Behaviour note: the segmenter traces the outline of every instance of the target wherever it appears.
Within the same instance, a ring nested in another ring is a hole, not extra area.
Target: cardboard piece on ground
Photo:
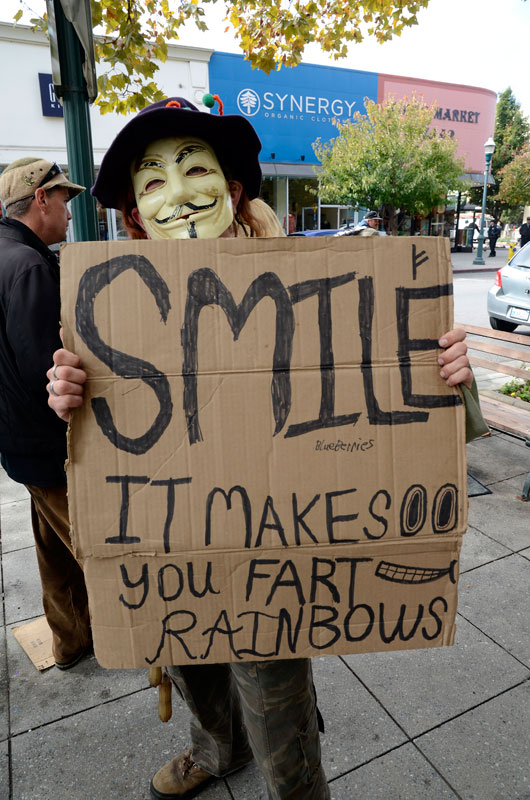
[[[74,413],[69,436],[68,486],[74,546],[85,567],[97,659],[106,667],[206,663],[441,646],[454,642],[459,549],[467,523],[464,414],[458,390],[448,388],[439,376],[437,339],[452,326],[452,275],[447,241],[436,238],[348,238],[294,239],[237,239],[81,244],[66,245],[61,254],[62,314],[66,346],[78,352],[89,376],[83,408]]]
[[[40,671],[42,671],[55,665],[55,660],[52,651],[52,635],[45,616],[43,616],[23,625],[11,628],[12,631],[17,641],[29,657],[36,668]]]

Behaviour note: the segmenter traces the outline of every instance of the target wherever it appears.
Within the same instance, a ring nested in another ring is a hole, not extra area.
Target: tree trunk
[[[397,218],[396,211],[394,207],[387,206],[386,208],[388,217],[388,233],[393,236],[397,235]]]

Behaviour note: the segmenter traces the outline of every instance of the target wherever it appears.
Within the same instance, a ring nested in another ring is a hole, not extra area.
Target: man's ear
[[[34,197],[36,202],[37,207],[41,210],[45,210],[47,203],[47,195],[46,190],[41,187],[36,189]]]
[[[232,203],[235,212],[237,209],[241,195],[243,190],[243,186],[240,182],[233,180],[229,181],[229,186]]]
[[[136,224],[145,232],[146,232],[146,230],[143,222],[137,207],[135,207],[131,210],[130,215]]]

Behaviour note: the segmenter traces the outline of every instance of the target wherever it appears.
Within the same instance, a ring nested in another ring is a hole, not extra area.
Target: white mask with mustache
[[[134,162],[131,168],[131,174],[138,211],[142,226],[151,239],[170,238],[217,238],[227,230],[233,221],[233,211],[229,186],[214,152],[210,145],[201,140],[190,137],[173,137],[154,141],[148,145],[141,159]]]

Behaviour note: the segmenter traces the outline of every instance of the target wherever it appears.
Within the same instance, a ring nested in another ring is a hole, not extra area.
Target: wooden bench
[[[520,364],[530,364],[530,336],[503,332],[475,326],[456,323],[458,327],[464,328],[467,334],[468,355],[471,366],[484,368],[507,376],[506,383],[511,378],[519,378],[523,380],[530,380],[530,370],[523,369]],[[483,416],[490,427],[518,437],[525,440],[526,445],[530,447],[530,404],[493,391],[479,390],[480,404]],[[530,501],[530,473],[528,474],[520,499]],[[501,357],[502,361],[484,357],[475,353],[484,353],[490,356]],[[507,344],[498,344],[490,340],[496,340]],[[512,345],[521,346],[516,348]]]

